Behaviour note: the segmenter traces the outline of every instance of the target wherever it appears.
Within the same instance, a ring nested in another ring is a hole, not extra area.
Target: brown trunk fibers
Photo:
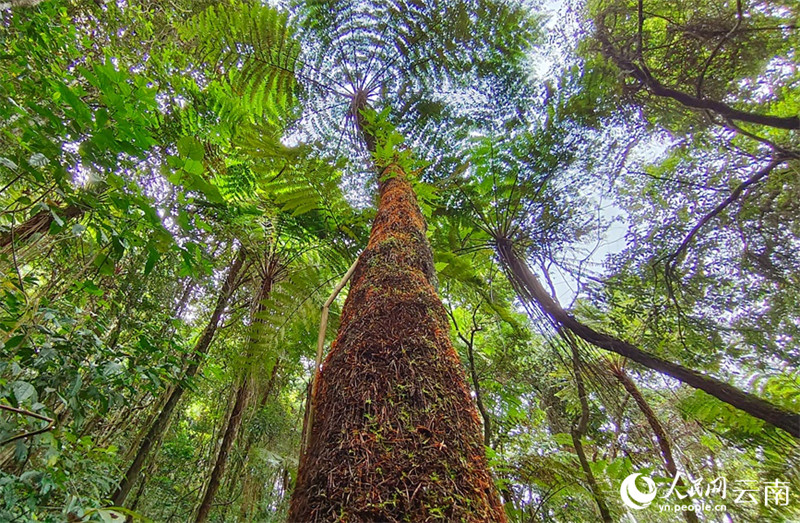
[[[142,468],[149,454],[164,433],[175,409],[185,390],[184,386],[180,381],[170,392],[164,406],[148,430],[139,447],[133,461],[127,470],[117,489],[112,496],[112,501],[115,506],[123,506],[130,491],[139,477]],[[241,247],[227,275],[219,294],[215,308],[207,325],[197,342],[194,351],[194,358],[187,368],[183,379],[192,379],[197,373],[202,363],[202,358],[208,351],[223,313],[235,289],[239,273],[245,260],[245,251]]]
[[[743,391],[725,382],[675,363],[650,354],[629,343],[604,333],[599,332],[580,322],[554,301],[524,261],[516,254],[510,241],[505,239],[497,239],[497,252],[521,300],[527,303],[535,303],[558,324],[572,332],[580,338],[600,348],[628,358],[648,368],[676,379],[689,386],[703,391],[725,403],[732,406],[787,432],[795,437],[800,437],[800,414],[786,410],[754,395]]]
[[[623,366],[614,365],[611,370],[616,379],[620,382],[627,392],[633,398],[639,409],[645,417],[655,436],[663,459],[666,471],[674,478],[677,476],[677,467],[673,457],[672,451],[666,431],[658,419],[655,413],[645,399],[636,385]],[[692,511],[685,511],[684,516],[688,523],[697,523],[698,519],[696,513]],[[679,478],[677,482],[677,486],[684,486],[683,480]]]
[[[379,184],[380,202],[368,246],[360,257],[343,310],[338,335],[318,375],[312,402],[315,412],[307,449],[302,457],[296,486],[291,501],[289,520],[296,522],[343,521],[353,522],[446,521],[506,521],[505,515],[488,472],[478,416],[468,391],[461,363],[451,344],[446,313],[432,285],[434,267],[425,224],[412,187],[400,166],[389,164]]]
[[[309,387],[306,402],[307,407],[303,427],[301,442],[301,457],[308,445],[308,439],[310,435],[310,428],[313,424],[314,414],[313,405],[309,400],[310,396],[316,393],[317,381],[315,378],[321,367],[325,341],[330,306],[350,279],[358,264],[358,257],[353,263],[322,307],[320,327],[318,334],[318,339],[316,357],[311,386]]]
[[[66,221],[82,216],[86,212],[84,208],[72,204],[62,208],[54,208],[52,212],[49,210],[43,210],[33,215],[29,219],[17,226],[7,233],[0,235],[0,249],[9,245],[14,241],[23,241],[37,233],[42,232],[47,232],[54,220],[53,212]]]

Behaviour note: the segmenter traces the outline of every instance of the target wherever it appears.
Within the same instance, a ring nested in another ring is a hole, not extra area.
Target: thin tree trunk
[[[245,370],[236,393],[233,407],[214,466],[197,512],[195,523],[202,523],[206,521],[212,507],[213,502],[222,480],[229,455],[234,443],[237,440],[242,423],[243,413],[252,391],[251,377],[249,375],[249,370]],[[245,357],[245,363],[250,358],[252,349],[259,340],[264,322],[261,316],[265,309],[265,302],[268,298],[274,284],[282,273],[284,268],[279,257],[273,256],[268,262],[268,267],[255,301],[255,306],[252,314],[251,331],[248,341],[248,348]]]
[[[483,421],[484,437],[484,445],[489,447],[491,439],[491,421],[487,410],[484,403],[480,384],[475,365],[473,343],[469,343],[468,346],[468,357],[470,376],[472,380],[476,398],[475,402]]]
[[[54,208],[52,212],[49,210],[43,210],[33,215],[27,220],[6,233],[0,235],[0,249],[10,245],[12,241],[25,241],[36,233],[48,231],[50,226],[54,220],[53,212],[66,221],[82,216],[86,209],[73,204],[61,208]]]
[[[424,220],[405,172],[395,163],[384,167],[379,182],[380,201],[368,245],[359,259],[341,317],[338,335],[316,379],[309,444],[302,458],[290,507],[289,522],[309,522],[345,520],[350,522],[428,520],[505,522],[506,518],[487,467],[478,414],[470,397],[463,369],[449,337],[447,314],[433,287],[435,272]],[[365,132],[357,103],[354,112],[369,150],[375,152],[375,136]]]
[[[457,335],[467,347],[468,367],[470,377],[475,395],[475,402],[483,422],[484,440],[484,445],[489,447],[491,440],[491,421],[487,410],[483,401],[483,397],[474,357],[474,343],[475,333],[480,330],[477,326],[475,318],[477,307],[473,313],[472,322],[473,323],[469,337],[465,336],[461,331],[459,326],[453,313],[449,312],[450,317],[456,329]]]
[[[239,385],[236,392],[234,403],[217,456],[214,467],[209,477],[209,481],[198,509],[195,523],[201,523],[206,522],[212,506],[213,500],[219,488],[225,469],[230,452],[237,438],[242,422],[243,413],[250,395],[250,379],[245,377]]]
[[[582,443],[582,438],[585,434],[588,426],[589,416],[589,407],[582,375],[580,358],[574,342],[569,333],[562,333],[562,335],[570,347],[572,355],[573,370],[575,374],[578,395],[581,407],[581,414],[578,420],[571,429],[571,438],[590,491],[598,507],[603,522],[612,523],[612,519],[602,491],[597,483],[586,456]]]
[[[675,479],[677,476],[677,467],[673,457],[672,451],[666,431],[632,379],[622,367],[613,367],[612,372],[628,393],[633,398],[639,409],[645,417],[655,436],[663,459],[666,471]],[[688,523],[698,523],[697,515],[692,511],[685,511],[684,516]],[[677,484],[679,486],[683,486],[683,481],[679,478]]]
[[[239,470],[233,472],[233,478],[238,479],[244,478],[242,490],[242,500],[240,506],[240,521],[248,521],[247,517],[252,509],[252,505],[256,499],[256,494],[262,490],[263,486],[263,478],[255,478],[248,471],[249,460],[252,447],[256,442],[257,435],[252,434],[247,438],[244,449],[242,453],[243,458],[241,466]],[[256,412],[267,404],[275,386],[280,365],[280,360],[274,366],[269,380],[256,407]]]
[[[514,251],[509,240],[497,239],[497,252],[504,266],[521,299],[529,303],[535,303],[556,322],[586,341],[600,348],[628,358],[648,368],[676,379],[691,387],[701,390],[732,406],[785,431],[795,437],[800,437],[800,415],[777,406],[750,393],[745,392],[725,382],[645,352],[631,344],[595,330],[581,323],[559,306],[547,292],[525,262]]]
[[[147,461],[148,463],[146,467],[144,467],[144,472],[141,476],[138,486],[129,505],[130,510],[135,512],[139,503],[141,500],[147,486],[147,478],[152,476],[157,469],[157,461],[154,459],[162,442],[160,439],[156,446],[151,453]],[[126,523],[134,523],[134,519],[132,515],[128,515],[126,518]]]
[[[141,443],[134,459],[111,499],[115,506],[123,506],[125,499],[138,478],[145,461],[153,447],[166,430],[172,415],[185,390],[184,382],[178,382],[172,390],[163,408],[151,426]],[[194,356],[184,375],[184,380],[193,378],[197,373],[202,363],[202,358],[208,352],[223,313],[235,289],[239,274],[245,259],[245,249],[240,248],[220,291],[215,308],[206,327],[197,342],[194,349]]]

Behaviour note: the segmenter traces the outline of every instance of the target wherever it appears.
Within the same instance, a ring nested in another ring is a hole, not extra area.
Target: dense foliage
[[[410,175],[433,251],[433,275],[480,422],[486,456],[509,521],[795,521],[800,519],[800,424],[800,206],[800,67],[797,56],[799,4],[795,1],[747,0],[716,2],[601,0],[550,2],[483,0],[248,1],[16,0],[0,4],[0,521],[285,521],[305,444],[308,402],[316,369],[320,309],[367,245],[379,181],[373,165],[394,165]],[[678,491],[640,511],[620,499],[620,484],[634,472],[652,477],[662,497],[674,482]],[[332,303],[324,343],[334,340],[347,286]],[[659,505],[693,503],[702,510],[660,511]],[[767,497],[768,483],[788,493],[787,503]],[[408,520],[445,520],[437,508]],[[708,485],[726,477],[727,497]]]

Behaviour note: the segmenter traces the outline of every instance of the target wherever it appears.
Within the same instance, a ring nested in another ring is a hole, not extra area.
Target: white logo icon
[[[630,508],[637,510],[643,509],[650,505],[657,495],[657,489],[654,482],[650,477],[641,475],[641,473],[634,473],[625,478],[621,484],[620,489],[621,498],[624,504]],[[636,480],[639,476],[643,476],[641,478],[647,486],[647,492],[641,492],[636,485]]]

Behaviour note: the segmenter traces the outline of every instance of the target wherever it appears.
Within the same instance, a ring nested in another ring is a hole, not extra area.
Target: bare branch
[[[765,178],[768,174],[784,161],[784,157],[776,157],[766,166],[748,179],[737,186],[725,200],[718,205],[710,212],[701,218],[701,220],[693,227],[675,252],[669,256],[667,264],[668,270],[674,269],[680,258],[684,255],[686,250],[693,239],[708,222],[721,213],[730,205],[738,199],[744,190]]]
[[[44,433],[52,429],[55,424],[55,419],[44,416],[34,412],[0,404],[0,409],[31,417],[37,418],[37,419],[48,422],[48,425],[43,428],[33,431],[23,433],[12,437],[0,442],[0,446],[28,437]]]

